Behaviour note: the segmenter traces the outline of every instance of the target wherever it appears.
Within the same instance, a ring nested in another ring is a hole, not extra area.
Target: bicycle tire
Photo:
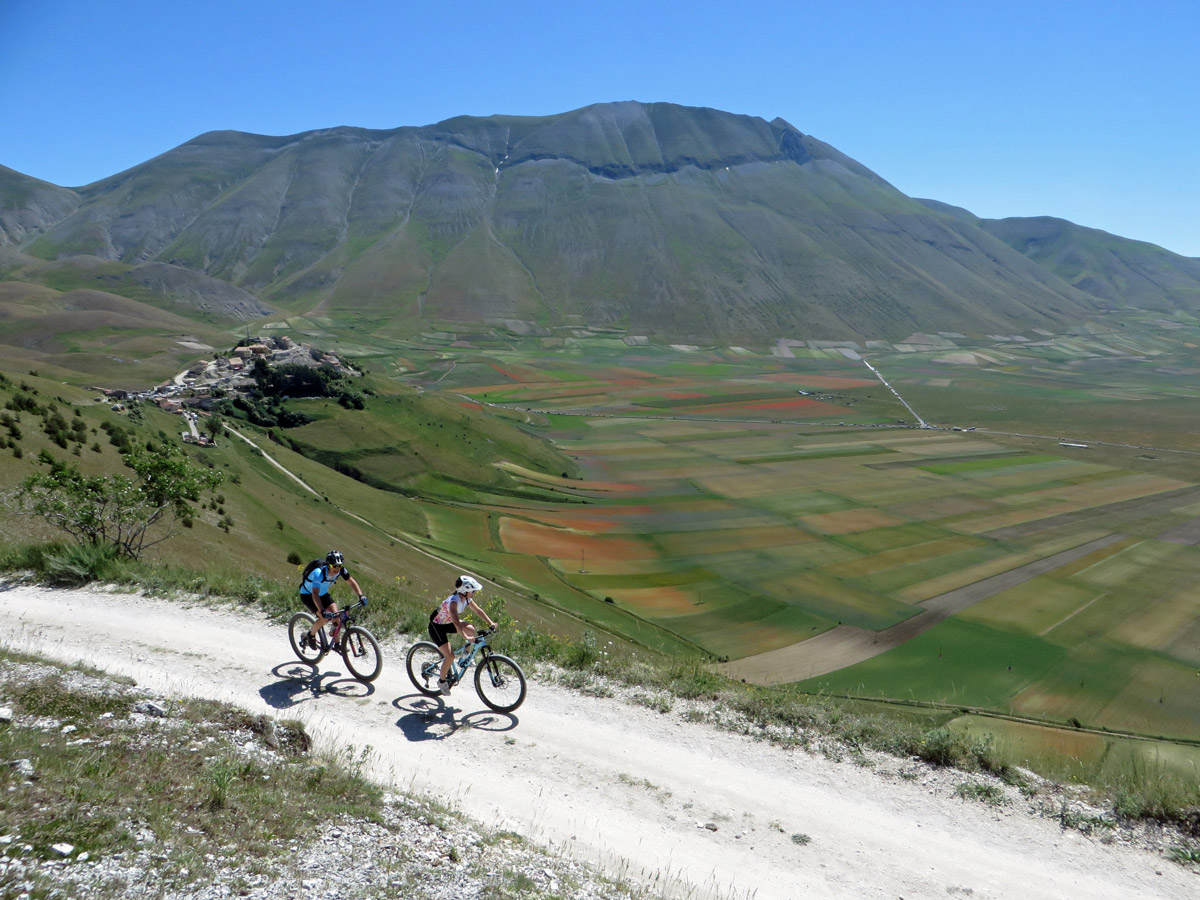
[[[524,701],[526,694],[526,682],[524,674],[518,664],[510,658],[500,654],[491,654],[477,663],[474,679],[476,691],[484,703],[493,710],[499,712],[509,712],[519,707]]]
[[[382,671],[382,656],[377,640],[368,630],[360,626],[349,626],[342,637],[340,647],[343,658],[347,667],[357,680],[364,682],[373,682]]]
[[[438,647],[429,641],[421,641],[411,646],[406,656],[406,666],[409,678],[418,691],[427,696],[438,696],[440,692],[437,683],[443,658]]]
[[[299,659],[306,664],[315,665],[325,656],[327,650],[319,643],[315,646],[303,647],[300,642],[301,638],[310,631],[317,618],[312,614],[307,612],[298,612],[291,617],[288,624],[288,633],[289,641],[294,652]]]

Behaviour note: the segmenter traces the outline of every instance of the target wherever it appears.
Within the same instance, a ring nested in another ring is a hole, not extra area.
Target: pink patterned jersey
[[[451,613],[451,604],[457,604],[457,614],[461,617],[468,605],[468,601],[466,597],[457,593],[453,593],[442,602],[434,616],[433,621],[438,624],[448,624],[454,622]]]

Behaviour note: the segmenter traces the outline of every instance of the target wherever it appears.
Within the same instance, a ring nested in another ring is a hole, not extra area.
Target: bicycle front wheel
[[[422,641],[413,645],[409,650],[406,657],[406,667],[410,679],[417,690],[428,696],[436,696],[440,693],[438,685],[443,657],[438,647],[429,641]]]
[[[294,652],[301,661],[310,665],[314,665],[322,659],[326,652],[321,646],[319,637],[312,645],[303,640],[309,633],[312,626],[316,621],[315,616],[307,612],[298,612],[291,617],[288,624],[288,633],[289,641]]]
[[[341,651],[347,667],[357,680],[364,682],[374,681],[382,670],[382,657],[376,638],[367,630],[359,626],[349,626],[341,642]]]
[[[474,680],[476,691],[485,704],[493,710],[500,712],[509,712],[519,707],[525,698],[526,688],[525,676],[516,662],[506,656],[498,654],[491,654],[477,664]]]

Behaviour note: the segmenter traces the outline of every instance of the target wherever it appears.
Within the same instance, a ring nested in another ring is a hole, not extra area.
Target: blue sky
[[[230,129],[277,135],[345,124],[380,129],[427,124],[460,114],[552,114],[607,100],[667,101],[771,118],[779,116],[868,166],[906,193],[963,206],[984,217],[1053,215],[1200,257],[1200,4],[1192,0],[1017,0],[782,2],[528,2],[352,0],[340,5],[308,0],[184,0],[108,3],[79,0],[0,0],[0,164],[60,185],[78,186],[118,172],[210,130]]]

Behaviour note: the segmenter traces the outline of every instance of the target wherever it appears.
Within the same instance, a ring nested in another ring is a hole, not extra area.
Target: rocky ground
[[[418,797],[389,793],[384,795],[380,814],[315,824],[302,839],[277,843],[273,859],[234,854],[206,854],[193,871],[180,867],[181,852],[144,822],[125,820],[119,826],[133,837],[137,849],[107,854],[91,853],[66,842],[55,843],[49,860],[21,836],[21,822],[8,821],[0,840],[0,897],[11,898],[54,897],[103,897],[205,900],[243,896],[257,900],[415,897],[456,898],[576,897],[600,900],[632,900],[645,892],[615,882],[592,867],[532,845],[513,832],[488,830],[449,809]],[[40,732],[42,743],[84,744],[103,739],[77,735],[125,733],[136,752],[189,752],[211,744],[214,732],[229,733],[227,721],[187,721],[172,713],[177,701],[95,674],[43,664],[0,663],[0,728]],[[104,728],[86,731],[52,717],[21,715],[3,703],[17,686],[57,674],[80,696],[120,697],[127,709],[124,715],[105,714]],[[232,736],[242,756],[269,764],[306,736],[281,727],[261,732],[247,728]],[[46,775],[29,758],[3,760],[16,776],[9,790],[19,793]]]

